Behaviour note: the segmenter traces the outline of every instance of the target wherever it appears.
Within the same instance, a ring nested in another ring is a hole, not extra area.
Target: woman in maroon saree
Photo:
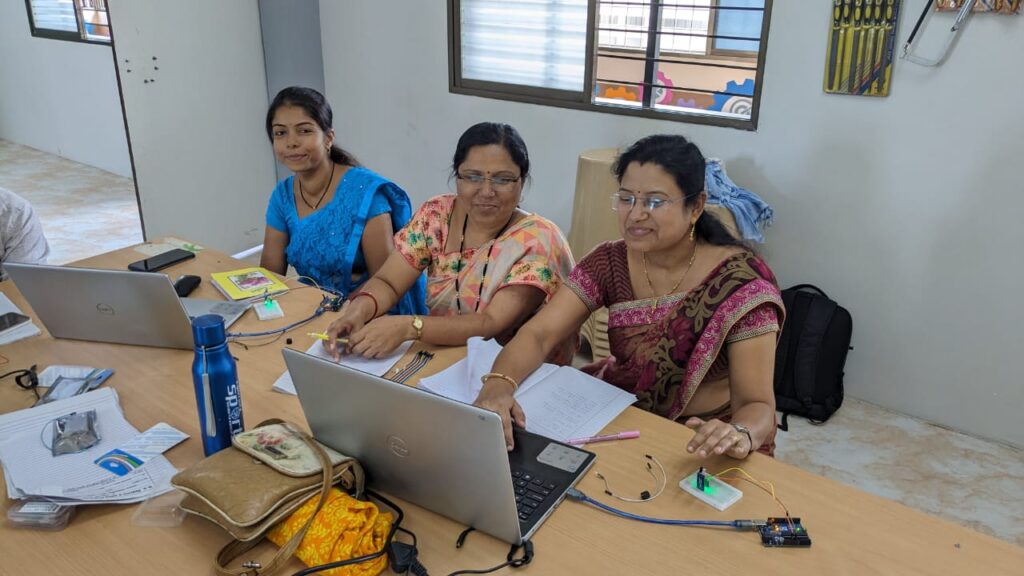
[[[512,396],[517,383],[540,365],[549,347],[577,331],[593,310],[609,307],[609,340],[612,356],[583,370],[637,395],[638,407],[686,424],[697,432],[686,449],[702,457],[723,453],[741,459],[754,450],[772,454],[775,428],[772,380],[775,345],[785,312],[773,272],[751,250],[731,236],[713,216],[704,212],[704,159],[697,147],[682,137],[665,135],[644,138],[622,153],[614,169],[621,185],[611,204],[618,214],[623,240],[601,244],[579,262],[565,286],[537,316],[521,328],[496,361],[476,403],[500,414],[506,423],[507,443],[511,446],[511,422],[525,426],[525,416]]]

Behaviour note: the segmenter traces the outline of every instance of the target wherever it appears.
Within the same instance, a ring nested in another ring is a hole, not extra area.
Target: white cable
[[[607,478],[598,471],[595,475],[604,482],[605,486],[604,493],[621,501],[633,503],[641,503],[650,501],[656,498],[662,494],[667,484],[667,474],[663,466],[657,458],[649,454],[645,454],[645,458],[655,463],[660,470],[661,474],[660,480],[650,463],[646,463],[646,467],[649,474],[654,478],[656,485],[660,484],[657,489],[656,493],[647,498],[634,498],[624,497],[616,494],[611,491]]]

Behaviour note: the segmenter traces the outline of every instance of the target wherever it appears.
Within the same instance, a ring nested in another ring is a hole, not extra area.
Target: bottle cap
[[[195,345],[198,347],[210,347],[222,344],[226,341],[226,335],[223,317],[216,314],[207,314],[195,318],[192,323],[192,329]]]

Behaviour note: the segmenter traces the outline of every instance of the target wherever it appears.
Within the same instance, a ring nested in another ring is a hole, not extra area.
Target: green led
[[[268,300],[265,301],[265,307],[268,308],[272,308],[273,306],[273,301],[268,299]]]
[[[705,480],[705,485],[703,491],[708,494],[713,494],[715,490],[710,483],[710,479]],[[698,489],[697,481],[695,476],[692,484],[695,489]]]

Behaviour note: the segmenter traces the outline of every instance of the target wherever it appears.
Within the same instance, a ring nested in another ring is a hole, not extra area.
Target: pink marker
[[[583,438],[571,439],[567,441],[568,444],[579,445],[606,441],[639,438],[641,433],[637,430],[630,431],[624,431],[619,433],[613,434],[595,436]]]

